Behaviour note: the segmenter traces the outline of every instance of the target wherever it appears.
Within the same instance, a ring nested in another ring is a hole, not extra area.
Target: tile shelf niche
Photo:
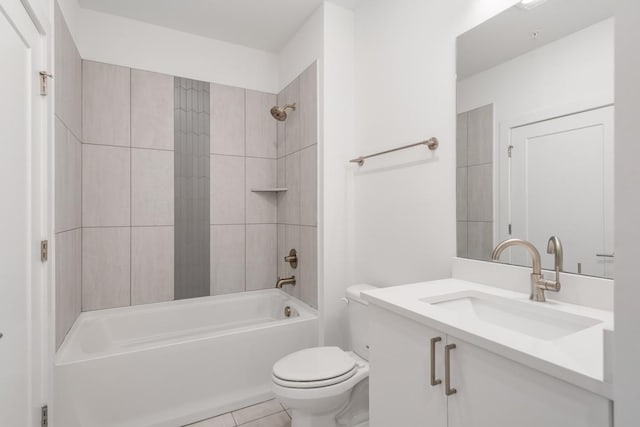
[[[275,187],[273,188],[253,188],[252,187],[251,192],[256,192],[260,193],[265,192],[274,192],[272,193],[284,192],[288,191],[288,188],[282,187]]]

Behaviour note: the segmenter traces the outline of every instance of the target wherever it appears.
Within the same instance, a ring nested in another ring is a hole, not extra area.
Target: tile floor
[[[291,419],[285,407],[280,404],[275,398],[268,401],[227,413],[216,417],[190,424],[184,427],[234,427],[238,426],[247,427],[291,427]]]

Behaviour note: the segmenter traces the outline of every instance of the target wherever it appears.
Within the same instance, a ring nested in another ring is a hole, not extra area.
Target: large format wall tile
[[[286,128],[285,122],[280,121],[276,121],[277,136],[276,140],[277,152],[277,158],[283,158],[286,154],[286,146],[285,142],[286,132]],[[277,95],[277,105],[282,107],[284,100],[284,91]]]
[[[245,225],[212,225],[210,234],[211,238],[211,278],[210,291],[211,295],[216,295],[239,292],[243,292],[245,288]]]
[[[101,226],[130,226],[130,149],[126,148],[102,146],[83,144],[82,191],[82,214],[84,227]]]
[[[317,308],[318,304],[317,285],[317,228],[304,226],[300,228],[299,270],[299,274],[300,296],[302,300],[313,307]]]
[[[55,195],[55,212],[56,232],[65,231],[81,227],[82,218],[81,191],[81,171],[82,153],[81,144],[57,117],[55,123]]]
[[[255,290],[272,288],[275,284],[277,276],[277,224],[254,224],[246,226],[246,290]]]
[[[493,221],[493,164],[483,164],[485,165],[472,166],[468,167],[468,217],[470,221]]]
[[[299,110],[298,110],[300,126],[300,148],[308,147],[317,143],[317,135],[318,131],[317,122],[317,114],[318,109],[317,104],[317,66],[315,62],[310,66],[300,75],[299,92]]]
[[[130,69],[123,67],[90,61],[83,61],[83,143],[122,146],[130,146]]]
[[[83,311],[126,306],[130,304],[130,261],[130,227],[104,227],[100,228],[83,228],[82,259],[82,307]]]
[[[63,122],[68,129],[74,134],[77,139],[82,139],[82,60],[57,3],[54,2],[55,51],[55,79],[52,83],[55,87],[56,92],[55,101],[55,113]]]
[[[297,107],[295,111],[289,110],[287,111],[288,117],[284,123],[285,131],[285,154],[290,154],[299,150],[302,146],[301,135],[300,112],[300,108],[306,108],[301,106],[300,101],[300,80],[298,77],[284,89],[279,98],[280,106],[287,104],[291,104],[295,103]]]
[[[246,223],[277,223],[277,197],[276,193],[266,192],[252,192],[251,189],[256,188],[275,187],[277,183],[276,170],[276,159],[246,158]]]
[[[174,226],[166,227],[131,227],[131,301],[132,305],[174,300]]]
[[[168,151],[141,149],[131,149],[131,221],[133,226],[146,225],[174,225],[174,152]]]
[[[215,154],[237,155],[241,156],[245,155],[245,89],[221,85],[213,83],[211,85],[210,107],[211,117],[211,134],[210,153]]]
[[[468,137],[467,141],[468,147],[468,165],[475,165],[493,162],[493,105],[490,104],[468,112]]]
[[[285,157],[285,186],[289,190],[278,194],[278,223],[291,224],[300,224],[300,188],[301,184],[300,157],[299,151]]]
[[[468,113],[464,112],[457,115],[456,124],[456,163],[457,167],[462,167],[467,166],[467,127]]]
[[[467,180],[468,168],[466,167],[456,168],[456,216],[458,221],[466,221],[468,218],[468,178]]]
[[[252,157],[273,158],[277,158],[277,132],[276,125],[277,121],[271,116],[270,109],[276,104],[277,100],[276,95],[249,90],[246,90],[246,155]]]
[[[300,224],[303,225],[315,226],[317,223],[317,144],[303,149],[300,153]]]
[[[133,147],[174,150],[174,130],[173,126],[174,114],[174,84],[172,76],[157,73],[138,70],[133,69],[131,73],[131,146]]]
[[[468,256],[473,259],[489,261],[493,246],[493,224],[489,222],[468,222],[467,228],[468,240]]]
[[[60,346],[64,338],[80,313],[82,309],[82,229],[76,229],[71,231],[56,234],[55,238],[56,264],[55,278],[56,282],[56,349]]]
[[[468,221],[457,221],[457,257],[468,257]]]
[[[211,224],[241,224],[245,222],[245,158],[243,157],[216,155],[211,155],[211,185],[210,202]]]

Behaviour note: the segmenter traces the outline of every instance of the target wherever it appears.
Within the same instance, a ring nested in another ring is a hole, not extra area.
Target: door
[[[613,160],[613,107],[609,106],[511,129],[512,155],[510,165],[511,172],[509,201],[511,213],[512,237],[528,239],[542,252],[546,251],[547,239],[554,234],[562,240],[564,248],[564,270],[568,272],[580,272],[589,275],[613,277]],[[530,265],[526,251],[511,250],[511,262],[522,265]],[[543,268],[554,270],[553,257],[543,255]]]
[[[442,356],[445,340],[445,335],[429,328],[369,304],[370,321],[370,427],[404,426],[409,427],[427,426],[432,427],[446,427],[446,397],[444,393]],[[434,337],[438,341],[434,342],[434,358],[436,384],[431,384],[431,341]]]
[[[0,0],[0,141],[2,145],[0,160],[0,334],[0,426],[39,426],[39,409],[45,392],[43,371],[45,366],[43,356],[47,354],[44,324],[44,292],[42,284],[44,268],[40,262],[39,249],[43,231],[41,189],[44,166],[41,139],[43,134],[45,101],[39,95],[39,72],[42,68],[44,39],[38,32],[20,0]]]
[[[609,400],[477,347],[455,338],[448,337],[448,344],[455,344],[455,348],[450,351],[450,364],[451,387],[456,389],[456,393],[448,396],[448,427],[484,427],[507,426],[530,427],[564,427],[569,426],[592,427],[611,427],[611,406]]]

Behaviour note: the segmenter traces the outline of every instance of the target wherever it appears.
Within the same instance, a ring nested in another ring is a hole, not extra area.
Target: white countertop
[[[467,342],[605,397],[612,399],[613,390],[612,384],[603,381],[603,329],[613,329],[613,312],[559,302],[548,299],[546,303],[529,301],[529,295],[457,279],[440,280],[371,290],[363,293],[363,298],[370,303],[408,318]],[[540,339],[486,322],[474,321],[449,310],[425,302],[420,300],[464,291],[475,291],[499,297],[516,300],[523,304],[532,304],[534,308],[542,304],[547,308],[599,320],[602,322],[576,333],[553,340]],[[547,298],[553,297],[553,293],[547,291]]]

